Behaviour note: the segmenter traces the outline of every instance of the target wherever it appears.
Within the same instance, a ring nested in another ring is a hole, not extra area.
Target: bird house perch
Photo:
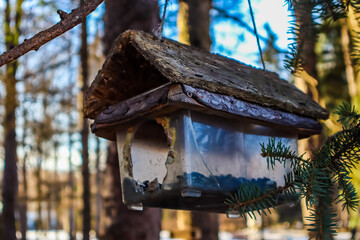
[[[253,68],[233,60],[166,39],[160,39],[150,34],[138,31],[126,31],[116,41],[102,68],[91,86],[85,99],[85,116],[95,119],[91,129],[97,136],[117,141],[123,196],[123,201],[132,209],[140,209],[144,206],[178,209],[223,212],[227,210],[224,200],[242,184],[251,182],[257,184],[262,188],[273,188],[283,183],[283,177],[290,169],[281,166],[268,170],[266,160],[261,157],[260,143],[267,142],[269,137],[275,137],[276,141],[281,141],[296,151],[298,139],[320,133],[321,129],[318,119],[326,119],[329,113],[306,95],[288,82],[279,78],[277,74]]]

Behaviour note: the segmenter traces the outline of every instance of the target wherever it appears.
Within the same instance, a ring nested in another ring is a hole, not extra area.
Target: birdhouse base
[[[250,184],[254,185],[264,193],[275,189],[284,184],[284,177],[290,170],[290,166],[277,166],[273,169],[268,169],[266,160],[261,155],[261,148],[260,143],[267,143],[270,137],[274,137],[295,151],[297,147],[297,134],[240,120],[227,119],[187,110],[180,110],[163,116],[138,122],[123,129],[118,130],[117,139],[123,198],[124,203],[131,209],[140,210],[144,207],[153,207],[173,209],[226,213],[229,208],[225,202],[240,189]],[[284,200],[280,199],[274,205],[279,204]]]
[[[231,197],[230,196],[236,192],[238,188],[250,183],[256,183],[257,186],[264,191],[269,191],[276,188],[277,186],[276,182],[267,178],[261,178],[248,180],[244,178],[236,178],[229,175],[227,176],[217,176],[208,178],[199,173],[194,172],[190,174],[184,174],[184,176],[179,176],[179,182],[173,185],[171,190],[164,190],[160,184],[154,189],[149,190],[148,186],[150,186],[151,182],[146,181],[142,183],[137,182],[129,178],[125,178],[123,184],[124,188],[123,191],[126,198],[128,208],[134,210],[141,210],[145,207],[152,207],[172,209],[176,209],[225,213],[228,211],[228,206],[224,202]],[[197,188],[192,187],[188,188],[184,186],[183,177],[188,177],[188,175],[192,175],[192,177],[197,179],[198,182],[194,184]],[[276,204],[280,204],[284,202],[284,198],[280,196]],[[234,218],[236,216],[230,212],[227,216]],[[214,178],[219,180],[214,184]]]

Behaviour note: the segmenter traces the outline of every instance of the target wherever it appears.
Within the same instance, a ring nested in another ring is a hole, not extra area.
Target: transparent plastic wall
[[[270,137],[276,137],[276,141],[281,141],[295,151],[297,150],[297,135],[292,133],[243,121],[212,116],[187,110],[183,110],[169,115],[140,123],[128,129],[117,133],[117,138],[124,203],[133,209],[141,209],[142,205],[154,207],[222,212],[226,211],[224,200],[241,185],[251,181],[260,185],[271,188],[284,184],[284,175],[291,170],[278,165],[275,169],[268,169],[266,160],[261,155],[261,148],[260,143],[267,143]]]

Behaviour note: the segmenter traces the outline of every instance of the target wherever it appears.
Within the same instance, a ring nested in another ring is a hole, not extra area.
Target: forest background
[[[223,230],[232,231],[246,226],[246,220],[231,222],[218,215],[170,211],[150,210],[141,214],[129,212],[120,205],[115,147],[89,133],[89,122],[82,117],[82,105],[83,93],[101,67],[109,47],[117,35],[128,28],[136,28],[151,32],[158,29],[166,1],[146,1],[110,0],[99,6],[81,26],[76,27],[40,48],[0,68],[2,83],[0,90],[0,113],[3,119],[0,158],[4,163],[2,187],[2,232],[3,239],[24,238],[33,229],[40,239],[46,231],[55,230],[58,234],[65,233],[73,240],[79,232],[84,240],[93,236],[106,239],[116,239],[118,235],[126,239],[154,239],[159,235],[161,219],[163,228],[178,234],[191,234],[204,239],[216,239],[219,228]],[[333,21],[316,21],[311,15],[307,20],[315,22],[319,31],[316,38],[309,38],[306,45],[304,70],[313,78],[294,77],[284,67],[288,46],[294,36],[284,32],[302,11],[288,12],[286,2],[276,1],[253,0],[253,6],[258,28],[260,42],[266,69],[277,72],[284,78],[295,84],[331,112],[344,100],[359,107],[360,76],[356,56],[356,45],[359,32],[359,12],[348,10],[348,17]],[[164,36],[237,59],[257,67],[262,68],[247,1],[235,0],[207,0],[198,5],[191,0],[178,2],[173,0],[168,5],[164,28]],[[0,24],[3,33],[0,37],[0,51],[4,52],[57,22],[73,9],[85,4],[90,1],[5,0],[0,2]],[[301,142],[299,152],[309,152],[321,143],[323,138],[341,129],[332,113],[330,119],[324,122],[324,134]],[[346,213],[341,213],[339,223],[345,229],[349,227],[350,216]],[[290,224],[296,224],[295,219],[284,221]],[[208,226],[199,225],[204,218]],[[266,220],[275,223],[282,218]],[[300,0],[305,5],[312,1]],[[131,224],[138,227],[135,231]]]

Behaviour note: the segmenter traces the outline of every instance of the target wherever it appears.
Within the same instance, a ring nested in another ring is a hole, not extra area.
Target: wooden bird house
[[[103,66],[90,88],[85,100],[85,116],[95,119],[91,130],[98,136],[117,142],[123,195],[123,201],[132,209],[142,210],[142,206],[178,209],[223,212],[227,210],[224,200],[242,184],[251,182],[258,184],[260,188],[271,189],[284,183],[283,177],[290,169],[280,166],[269,170],[266,161],[261,155],[260,143],[266,143],[270,137],[274,137],[296,151],[298,139],[320,133],[321,127],[317,120],[327,118],[329,113],[301,91],[274,73],[257,69],[233,60],[166,39],[159,39],[151,34],[138,31],[126,31],[115,42]]]

